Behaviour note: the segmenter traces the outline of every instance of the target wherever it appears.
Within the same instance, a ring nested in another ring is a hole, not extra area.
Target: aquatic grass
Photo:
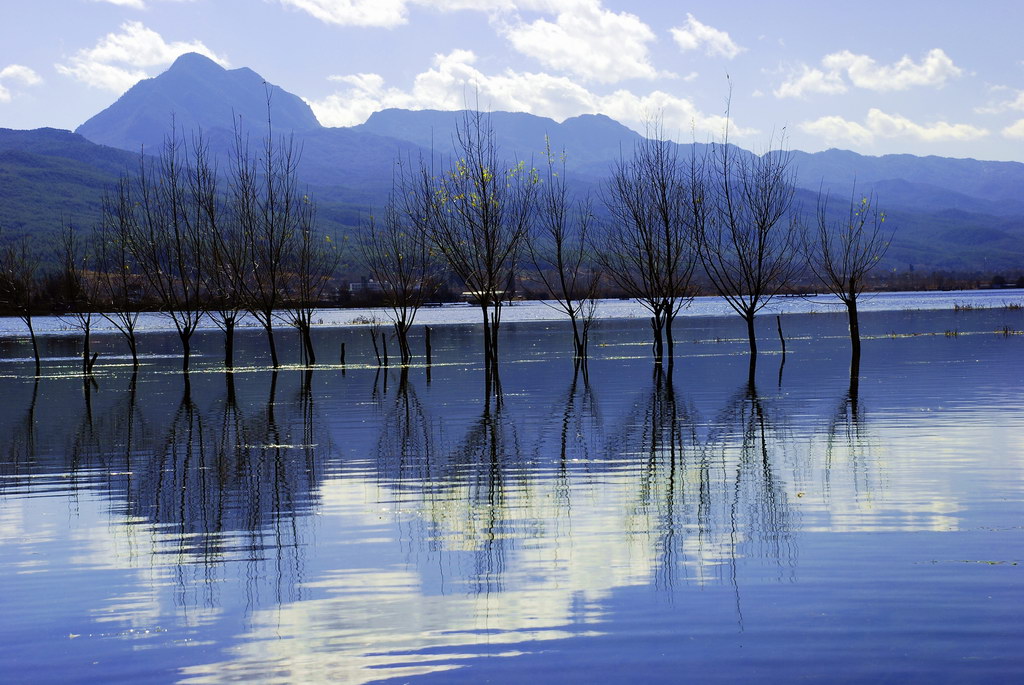
[[[944,334],[946,338],[954,338],[959,336],[959,332],[956,328],[951,330],[947,329]]]
[[[1022,334],[1022,331],[1017,330],[1008,325],[1004,325],[1003,327],[995,331],[996,335],[999,335],[1003,337],[1009,337],[1013,335],[1018,335]]]
[[[953,308],[955,312],[980,310],[985,308],[983,306],[969,303],[965,302],[954,302]]]

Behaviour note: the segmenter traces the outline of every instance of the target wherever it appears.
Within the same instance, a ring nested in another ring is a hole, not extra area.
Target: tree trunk
[[[91,371],[91,366],[89,362],[90,358],[91,348],[90,331],[87,326],[84,330],[83,355],[82,364],[83,362],[83,374],[88,375]]]
[[[179,336],[181,341],[183,352],[183,358],[182,369],[183,373],[188,374],[190,363],[190,334],[181,333]]]
[[[234,332],[234,328],[235,324],[234,320],[226,320],[225,322],[224,337],[225,369],[233,369]]]
[[[25,320],[29,330],[33,351],[35,366],[35,375],[38,376],[41,374],[41,363],[38,345],[38,341],[34,331],[31,315],[27,315]]]
[[[489,374],[491,364],[491,359],[492,353],[491,342],[490,319],[487,305],[481,304],[483,323],[484,353],[484,364]]]
[[[663,330],[663,322],[660,312],[656,312],[651,318],[650,322],[652,327],[653,343],[652,347],[655,364],[659,365],[662,364],[664,355],[664,344],[662,332]]]
[[[744,316],[747,326],[749,345],[749,349],[751,357],[756,357],[757,353],[757,347],[754,322],[755,318],[754,314],[753,313]]]
[[[316,362],[316,358],[311,337],[311,329],[309,325],[305,325],[301,328],[302,342],[306,351],[307,361],[308,365],[313,366]]]
[[[571,315],[570,317],[573,335],[574,347],[574,360],[581,360],[585,355],[585,347],[581,337],[577,320],[575,315]]]
[[[273,324],[269,314],[265,321],[264,326],[267,336],[269,349],[271,354],[272,367],[275,369],[280,368],[273,328]]]
[[[491,338],[491,352],[492,362],[497,368],[499,353],[499,339],[500,313],[499,306],[495,305],[491,314],[492,319],[490,332]]]
[[[859,331],[859,324],[857,302],[855,298],[851,298],[847,302],[849,321],[849,326],[852,349],[852,357],[859,362],[861,351],[861,343]]]
[[[674,361],[674,341],[672,331],[673,318],[670,313],[666,314],[664,328],[667,352],[670,366]]]
[[[138,356],[138,343],[134,331],[130,331],[128,338],[128,343],[132,357],[133,367],[136,371],[139,365]]]

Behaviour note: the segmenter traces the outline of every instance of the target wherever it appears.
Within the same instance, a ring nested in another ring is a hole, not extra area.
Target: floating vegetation
[[[977,305],[965,302],[954,302],[953,310],[957,312],[966,311],[972,311],[985,308],[983,306]]]
[[[1024,303],[1020,302],[1004,301],[1003,308],[1007,310],[1015,311],[1024,309]]]
[[[951,330],[947,329],[944,334],[946,338],[954,338],[959,336],[959,332],[956,328]]]
[[[1017,330],[1008,325],[1005,325],[1001,328],[996,330],[996,335],[1000,335],[1004,337],[1008,337],[1014,335],[1018,335],[1022,334],[1022,331]]]

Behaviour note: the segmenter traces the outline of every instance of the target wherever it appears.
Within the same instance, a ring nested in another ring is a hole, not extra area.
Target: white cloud
[[[418,6],[442,12],[469,10],[488,13],[493,26],[521,53],[537,60],[546,67],[573,74],[586,80],[609,83],[631,78],[655,78],[662,75],[651,64],[647,45],[656,39],[654,32],[635,15],[627,12],[614,12],[603,7],[601,0],[278,0],[281,4],[302,11],[323,22],[336,25],[390,28],[408,23],[410,7]],[[527,22],[518,17],[520,11],[539,12],[548,16]]]
[[[1010,139],[1019,140],[1024,139],[1024,119],[1021,119],[1001,130],[1003,136]]]
[[[554,21],[539,19],[529,23],[519,23],[505,28],[505,35],[516,50],[525,55],[535,58],[547,67],[570,73],[590,81],[612,83],[631,78],[651,79],[660,75],[650,62],[647,44],[656,39],[653,31],[635,15],[627,12],[616,13],[603,8],[598,0],[570,2],[558,12]]]
[[[688,136],[692,128],[699,132],[721,134],[726,122],[724,117],[701,113],[690,100],[659,91],[640,95],[623,89],[607,94],[597,94],[564,76],[508,70],[496,75],[485,74],[475,67],[476,56],[472,51],[457,50],[436,56],[432,67],[416,76],[410,90],[387,87],[378,74],[359,74],[331,77],[349,87],[320,100],[309,103],[322,123],[329,126],[348,126],[363,123],[373,112],[388,108],[453,110],[465,108],[467,95],[477,92],[482,106],[493,110],[524,111],[558,120],[586,113],[603,113],[642,132],[646,116],[661,113],[666,130]],[[739,137],[755,131],[733,125],[730,132]]]
[[[145,5],[143,0],[92,0],[95,2],[104,2],[115,5],[129,7],[137,9],[144,9]]]
[[[967,141],[974,140],[987,136],[990,132],[986,129],[966,124],[954,124],[943,121],[939,121],[928,124],[919,124],[902,115],[886,113],[876,108],[871,108],[868,113],[863,124],[845,119],[840,116],[828,116],[801,124],[800,128],[806,132],[823,138],[832,143],[867,144],[879,138],[912,138],[927,142],[950,141]]]
[[[699,22],[693,15],[688,13],[686,22],[682,25],[671,29],[671,33],[675,41],[683,51],[703,48],[705,53],[710,56],[720,56],[731,60],[744,50],[732,40],[728,33]]]
[[[826,55],[822,60],[822,70],[803,65],[774,91],[775,97],[801,97],[808,93],[819,93],[834,94],[846,92],[847,88],[844,76],[856,87],[880,92],[904,90],[916,86],[943,87],[948,79],[959,77],[963,72],[943,50],[937,48],[929,51],[920,62],[916,62],[906,55],[892,65],[879,65],[871,56],[856,54],[846,50]]]
[[[13,99],[13,95],[8,87],[4,85],[3,81],[14,81],[26,86],[33,86],[42,83],[42,79],[35,71],[28,67],[17,64],[12,64],[0,69],[0,102],[9,102]]]
[[[877,91],[904,90],[914,86],[927,86],[942,87],[948,79],[959,77],[963,72],[943,50],[937,48],[929,51],[919,64],[906,55],[892,65],[880,66],[868,55],[858,55],[846,50],[826,56],[822,61],[823,66],[833,71],[844,71],[855,86],[866,89]]]
[[[95,47],[81,50],[70,58],[69,63],[55,65],[58,72],[72,77],[91,86],[122,93],[140,80],[148,77],[147,68],[168,65],[183,53],[194,52],[202,54],[226,67],[227,61],[214,53],[200,41],[168,43],[156,32],[146,27],[140,22],[126,22],[120,26],[120,33],[111,33],[102,38]]]
[[[782,84],[774,92],[775,96],[780,98],[787,97],[802,97],[807,93],[816,93],[837,94],[846,92],[847,87],[839,74],[835,72],[826,73],[818,69],[813,69],[803,64],[800,73],[793,76]]]
[[[521,10],[534,10],[552,13],[567,5],[589,4],[597,0],[278,0],[281,4],[304,12],[325,23],[343,26],[354,26],[391,28],[407,23],[409,7],[416,5],[444,12],[450,11],[471,10],[486,12],[495,12]]]
[[[282,4],[298,9],[325,23],[341,25],[387,27],[393,27],[407,22],[407,0],[281,0]]]
[[[146,8],[145,0],[93,0],[93,2],[103,2],[119,6],[142,10]],[[166,2],[191,2],[194,0],[159,0]]]
[[[801,130],[812,135],[822,138],[831,143],[841,143],[857,145],[863,145],[872,142],[874,136],[872,132],[859,123],[847,120],[840,116],[825,116],[814,121],[806,122],[800,125]]]
[[[974,112],[981,114],[998,114],[1010,111],[1024,111],[1024,90],[1015,90],[1002,86],[991,88],[996,92],[1011,90],[1014,93],[1009,97],[994,103],[988,105],[975,107]]]

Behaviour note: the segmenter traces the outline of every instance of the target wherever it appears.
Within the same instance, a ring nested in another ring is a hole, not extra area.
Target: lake
[[[175,338],[161,317],[147,314],[141,368],[134,374],[121,339],[105,332],[94,341],[100,355],[93,382],[80,376],[79,343],[58,319],[42,319],[43,375],[36,380],[19,321],[0,320],[0,633],[0,674],[14,682],[576,682],[1024,682],[1024,334],[1021,291],[877,295],[863,306],[864,349],[858,379],[851,383],[845,316],[823,298],[776,300],[788,346],[782,357],[773,311],[758,320],[761,354],[753,384],[749,381],[744,324],[715,298],[701,298],[677,323],[677,355],[671,375],[654,371],[645,317],[632,302],[605,302],[594,334],[588,379],[574,373],[567,325],[541,303],[507,309],[498,392],[486,395],[476,309],[451,305],[422,312],[432,329],[433,365],[377,369],[366,326],[345,325],[375,312],[328,311],[315,332],[322,366],[271,371],[260,331],[241,331],[235,374],[223,372],[218,332],[198,332],[189,384],[183,383]],[[297,363],[295,335],[281,328],[282,359]],[[412,349],[423,350],[422,326],[416,326]],[[345,342],[348,365],[336,363]]]

